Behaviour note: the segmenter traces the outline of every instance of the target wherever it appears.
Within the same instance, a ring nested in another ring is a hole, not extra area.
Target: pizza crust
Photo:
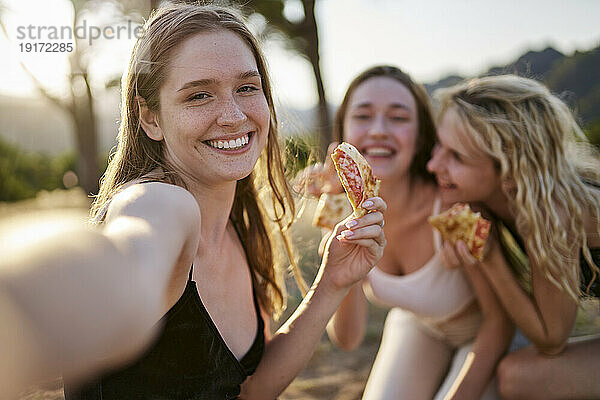
[[[468,204],[462,203],[456,203],[451,208],[440,214],[429,217],[428,222],[441,233],[443,239],[455,244],[460,240],[465,243],[474,257],[481,261],[483,257],[483,249],[489,233],[491,222],[481,217],[479,212],[476,213],[472,212]]]
[[[324,193],[320,197],[315,212],[312,223],[315,226],[328,229],[333,230],[336,224],[342,220],[352,212],[351,206],[345,193],[336,194]]]

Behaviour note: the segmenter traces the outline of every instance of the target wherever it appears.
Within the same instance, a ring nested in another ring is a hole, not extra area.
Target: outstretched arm
[[[164,312],[164,291],[178,261],[192,253],[189,248],[196,234],[195,229],[186,219],[200,216],[194,199],[181,189],[162,184],[144,184],[126,190],[115,198],[108,221],[102,230],[89,227],[76,217],[57,214],[14,219],[3,223],[0,234],[3,252],[0,262],[0,311],[2,318],[0,329],[0,398],[9,398],[28,385],[63,374],[82,378],[103,368],[119,364],[133,357],[149,343],[154,333],[153,328]],[[161,213],[156,213],[157,203],[161,203]],[[168,238],[160,232],[169,232]]]

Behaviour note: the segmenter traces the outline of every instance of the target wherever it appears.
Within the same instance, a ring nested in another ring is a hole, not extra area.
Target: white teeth
[[[205,142],[212,147],[220,149],[237,149],[243,147],[249,143],[249,135],[245,135],[239,138],[226,141],[218,140],[214,140]]]
[[[392,154],[392,150],[388,148],[382,147],[370,147],[365,150],[365,154],[371,156],[388,156]]]

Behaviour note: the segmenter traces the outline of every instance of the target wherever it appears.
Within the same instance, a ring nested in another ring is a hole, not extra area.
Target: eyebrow
[[[392,108],[396,109],[403,109],[409,111],[411,111],[410,107],[402,103],[393,103],[389,106]],[[372,103],[368,102],[364,102],[362,103],[358,103],[358,104],[353,107],[355,108],[363,108],[372,106]]]
[[[176,91],[179,92],[194,87],[202,86],[206,86],[214,84],[218,81],[212,78],[207,79],[202,79],[191,81],[186,83],[179,89]],[[260,77],[260,73],[256,70],[250,70],[239,74],[237,78],[241,80],[254,77]]]

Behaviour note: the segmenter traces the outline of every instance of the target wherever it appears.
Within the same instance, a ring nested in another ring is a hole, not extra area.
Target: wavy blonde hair
[[[503,188],[511,202],[510,206],[516,217],[516,227],[519,234],[523,237],[531,259],[540,266],[547,278],[578,302],[583,294],[578,279],[579,259],[572,256],[581,250],[586,260],[591,267],[595,278],[600,271],[593,261],[588,247],[583,215],[589,212],[596,222],[596,233],[600,235],[600,196],[585,181],[600,183],[600,159],[597,152],[588,142],[565,103],[551,93],[545,86],[534,80],[511,75],[478,78],[437,92],[436,97],[439,101],[439,116],[450,108],[457,111],[467,134],[476,147],[491,157],[500,167],[502,182],[510,182],[513,188]],[[566,212],[569,218],[568,222],[556,217]]]
[[[128,67],[122,79],[121,121],[117,145],[102,180],[100,189],[91,209],[90,218],[93,223],[102,222],[103,212],[111,198],[129,182],[137,180],[157,180],[185,187],[183,180],[166,161],[164,155],[164,141],[157,142],[148,137],[141,126],[138,114],[139,102],[143,100],[150,110],[156,112],[160,109],[159,91],[167,75],[170,58],[179,45],[188,38],[199,33],[226,29],[239,36],[250,48],[255,58],[262,82],[262,87],[270,112],[270,120],[267,144],[251,174],[238,182],[230,218],[236,228],[244,247],[259,301],[265,311],[278,315],[285,307],[285,286],[274,266],[284,259],[273,242],[277,228],[290,258],[294,260],[287,230],[292,222],[295,211],[295,205],[285,177],[278,136],[277,120],[266,63],[256,39],[235,10],[219,6],[192,4],[169,4],[154,12],[144,26],[144,33],[135,44]],[[267,219],[275,221],[276,228],[268,228]]]

